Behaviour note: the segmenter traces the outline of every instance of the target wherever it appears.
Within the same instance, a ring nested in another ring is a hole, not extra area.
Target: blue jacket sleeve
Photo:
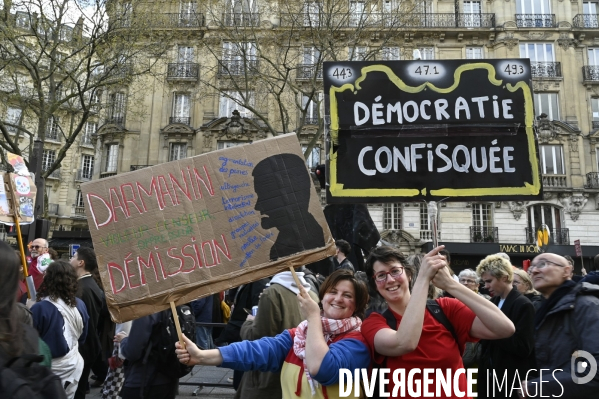
[[[89,320],[89,316],[85,304],[81,299],[77,298],[76,299],[77,308],[80,313],[82,317],[84,327],[81,335],[78,340],[78,341],[80,345],[84,343],[87,337],[88,332]]]
[[[230,368],[235,370],[244,371],[250,371],[254,370],[266,372],[279,372],[282,368],[284,361],[292,346],[293,342],[287,330],[282,333],[274,337],[267,337],[254,341],[243,341],[235,343],[219,348],[223,359],[222,367]]]
[[[53,358],[61,357],[65,355],[69,352],[69,348],[63,334],[64,320],[60,313],[54,305],[47,301],[42,301],[37,303],[31,308],[33,321],[34,326],[37,330],[41,339],[47,344],[51,352]]]
[[[319,372],[312,377],[320,383],[325,386],[333,385],[339,382],[339,369],[346,369],[352,370],[362,368],[369,368],[371,360],[368,348],[363,342],[355,339],[343,339],[330,345],[329,350],[325,356],[320,367]]]
[[[157,322],[159,313],[140,318],[133,321],[129,335],[122,340],[120,346],[122,355],[129,361],[134,362],[143,358],[144,350],[148,345],[154,324]],[[133,340],[128,338],[133,337]]]

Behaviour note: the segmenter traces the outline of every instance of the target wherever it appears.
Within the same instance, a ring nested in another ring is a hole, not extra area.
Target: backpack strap
[[[461,354],[463,353],[464,349],[460,343],[458,336],[453,326],[445,314],[437,301],[432,299],[427,300],[426,308],[432,316],[448,330],[451,334],[458,345]]]
[[[392,313],[388,307],[382,314],[386,321],[388,326],[393,330],[397,330],[397,321],[395,317]]]

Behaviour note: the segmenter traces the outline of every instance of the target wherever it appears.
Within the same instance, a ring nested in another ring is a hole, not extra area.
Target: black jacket
[[[599,364],[599,340],[597,336],[599,329],[599,299],[593,295],[599,295],[599,286],[587,283],[579,283],[554,306],[547,313],[535,331],[535,346],[537,366],[539,369],[562,370],[543,374],[543,395],[558,397],[565,399],[584,399],[597,397],[599,390],[599,372],[596,373],[594,379],[585,384],[575,384],[571,376],[571,362],[573,353],[577,350],[581,349],[591,354],[595,360],[595,364]],[[531,391],[535,389],[533,385],[539,386],[539,379],[528,380]]]
[[[524,379],[528,370],[535,369],[534,340],[534,317],[535,311],[531,302],[515,289],[512,289],[506,298],[501,310],[514,324],[515,332],[511,337],[498,340],[481,340],[482,350],[481,361],[479,366],[478,391],[478,398],[518,398],[519,390],[510,391],[514,378],[519,379],[514,383],[517,387],[520,379]],[[505,372],[507,375],[507,383],[500,392],[498,385],[492,386],[492,370],[497,376],[500,382]],[[500,297],[490,299],[495,305],[499,305]],[[487,382],[487,369],[491,378]]]
[[[176,383],[176,381],[161,373],[156,371],[156,365],[153,359],[149,359],[147,365],[143,365],[143,359],[147,349],[151,342],[151,336],[155,325],[160,322],[162,311],[154,314],[142,317],[133,321],[129,335],[121,341],[121,352],[127,361],[125,363],[125,378],[124,387],[137,388],[144,386],[163,385],[165,384]]]
[[[88,334],[84,344],[79,346],[79,352],[82,356],[85,363],[91,365],[96,359],[101,350],[101,346],[98,331],[98,326],[101,312],[104,293],[99,287],[91,275],[78,279],[78,288],[76,296],[84,302],[89,316]]]

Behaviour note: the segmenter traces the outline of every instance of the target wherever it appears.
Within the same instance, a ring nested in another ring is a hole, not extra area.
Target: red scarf
[[[325,340],[328,346],[336,336],[352,331],[360,331],[362,321],[359,317],[354,317],[338,320],[326,318],[321,314],[321,322]],[[308,326],[307,320],[303,320],[296,329],[293,346],[294,353],[297,357],[303,360],[306,377],[311,389],[312,396],[314,396],[319,385],[317,381],[313,380],[309,373],[305,357],[306,353],[305,349],[306,345],[306,338]]]

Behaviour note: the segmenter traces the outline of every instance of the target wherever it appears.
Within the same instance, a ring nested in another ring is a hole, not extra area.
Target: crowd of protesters
[[[458,374],[460,368],[478,368],[477,396],[501,398],[537,397],[541,394],[565,398],[589,398],[599,392],[599,374],[587,378],[576,361],[581,360],[586,365],[599,362],[599,341],[593,337],[599,326],[599,272],[593,270],[581,277],[573,273],[573,260],[547,252],[534,257],[527,270],[513,266],[505,254],[491,254],[481,261],[476,270],[462,270],[457,277],[450,269],[450,255],[441,245],[425,255],[406,256],[393,247],[381,246],[370,251],[362,271],[355,271],[345,256],[351,252],[350,244],[340,239],[327,277],[303,267],[296,270],[299,287],[290,271],[189,303],[196,320],[195,343],[185,337],[185,348],[177,343],[176,355],[184,365],[212,365],[235,369],[236,398],[339,398],[340,369],[371,369],[383,366],[389,370],[442,369]],[[37,239],[30,246],[31,261],[28,266],[38,289],[37,301],[26,305],[19,259],[11,247],[0,241],[0,320],[0,362],[27,354],[44,354],[44,363],[60,380],[66,398],[84,398],[90,389],[89,374],[95,375],[91,386],[103,386],[103,398],[175,398],[179,380],[162,373],[147,355],[161,312],[117,326],[110,319],[93,249],[80,247],[70,261],[56,259],[40,268],[36,259],[49,252],[47,240]],[[456,378],[460,391],[468,391],[465,372]],[[221,330],[211,328],[214,321],[227,323]],[[386,392],[394,391],[395,381],[390,379]],[[414,380],[425,383],[423,374],[415,374]],[[552,378],[542,375],[541,369],[550,370]],[[595,257],[595,270],[599,270],[599,256]],[[434,379],[430,391],[437,388]],[[496,384],[505,377],[506,384]]]

